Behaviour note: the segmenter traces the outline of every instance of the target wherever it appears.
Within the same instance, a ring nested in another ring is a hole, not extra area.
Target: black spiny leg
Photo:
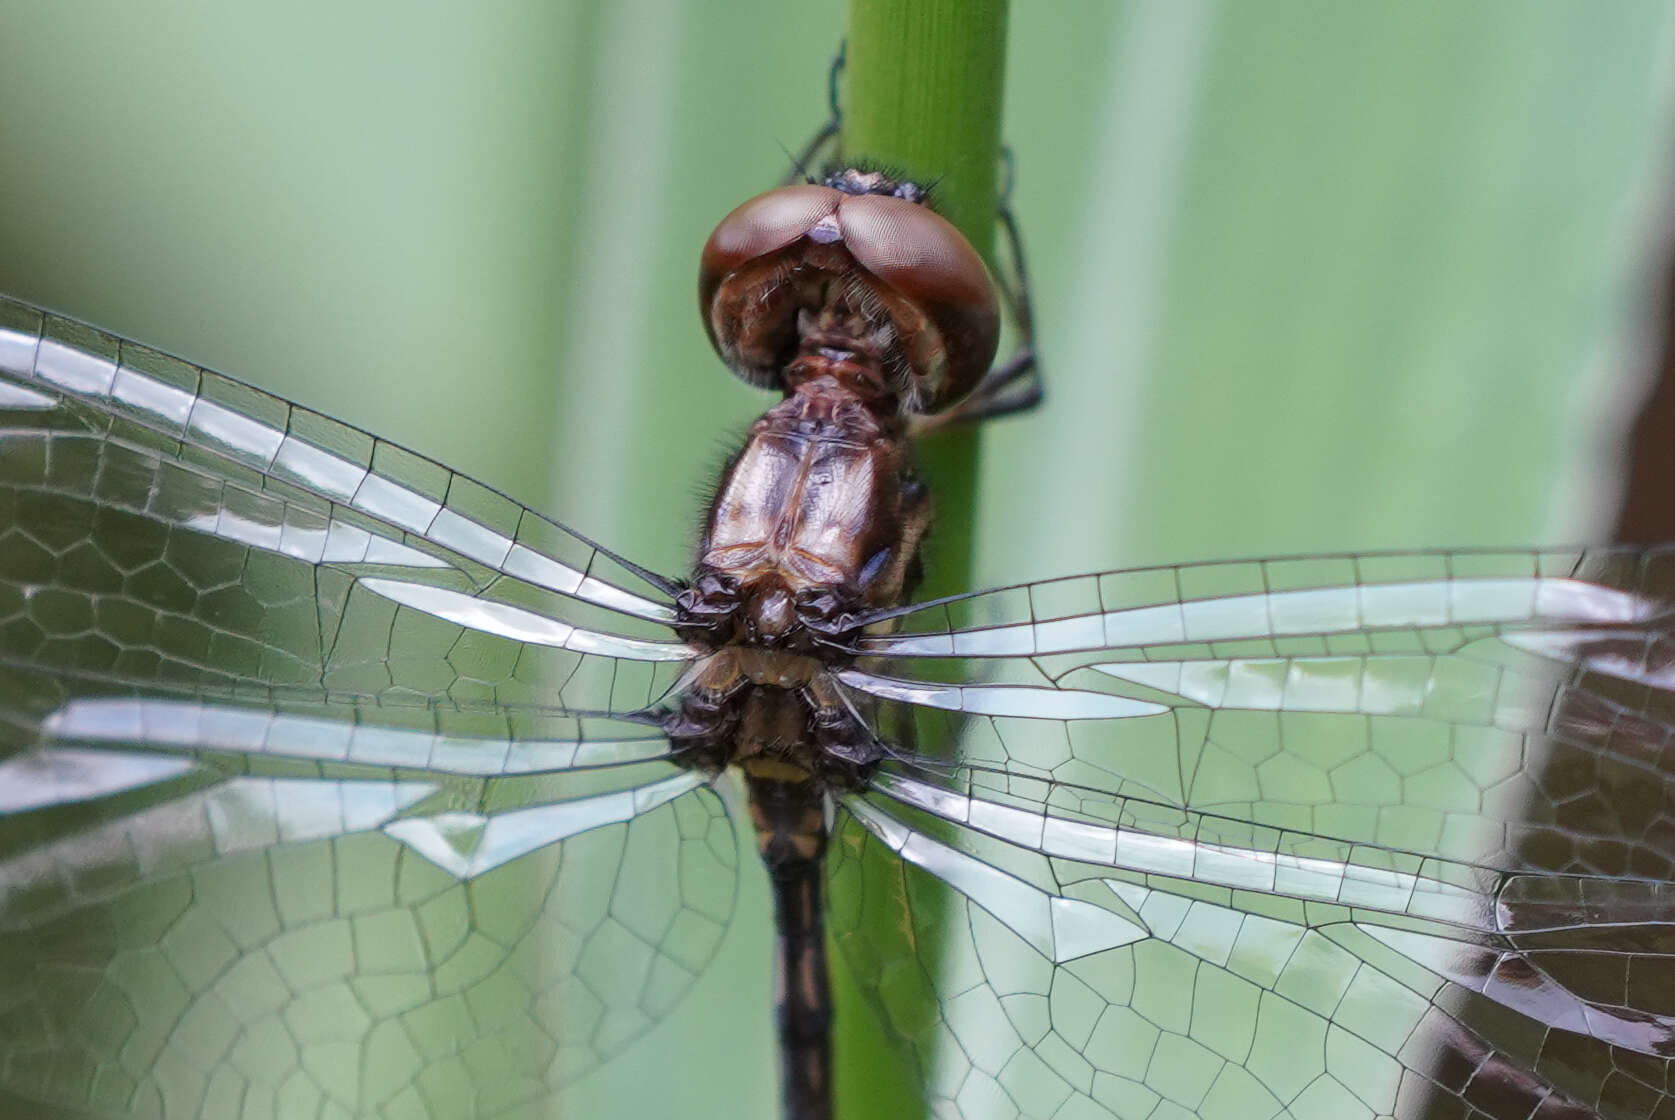
[[[729,763],[733,749],[733,739],[740,720],[739,696],[749,684],[739,668],[736,651],[727,646],[709,657],[696,678],[681,697],[677,708],[662,720],[662,729],[676,748],[677,761],[714,773]]]
[[[809,707],[810,721],[820,760],[820,777],[828,786],[848,790],[864,788],[885,752],[866,717],[854,709],[832,678],[822,675],[812,680],[805,691],[804,698]]]
[[[841,128],[841,113],[839,101],[839,80],[846,61],[846,42],[840,42],[840,48],[831,65],[828,77],[828,95],[829,117],[813,137],[793,159],[793,166],[781,182],[781,186],[793,185],[800,182],[814,183],[818,179],[808,171],[824,148],[835,141]]]

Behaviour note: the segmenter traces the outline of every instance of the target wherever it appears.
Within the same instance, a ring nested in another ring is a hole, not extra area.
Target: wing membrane
[[[1499,975],[1478,973],[1473,944],[1422,945],[1333,907],[1295,908],[1236,893],[1077,873],[964,841],[950,847],[900,826],[876,829],[851,816],[840,830],[833,858],[834,928],[862,986],[907,1049],[938,1109],[964,1117],[1057,1115],[1654,1117],[1665,1095],[1668,1058],[1619,1045],[1602,1030],[1573,1030],[1590,1009],[1574,993],[1547,980],[1553,962],[1542,957],[1516,957]],[[932,875],[962,891],[949,902],[932,892]],[[894,924],[861,916],[881,907],[906,913]],[[1533,958],[1540,983],[1523,981],[1516,963]],[[1640,963],[1655,975],[1669,957],[1649,952]],[[992,881],[973,891],[969,869]],[[1573,1013],[1547,1026],[1563,1004]]]
[[[1039,778],[1072,809],[1081,789],[1385,849],[1441,855],[1497,869],[1666,877],[1672,864],[1667,831],[1672,800],[1669,600],[1675,581],[1675,553],[1606,551],[1587,553],[1434,553],[1211,565],[1122,573],[990,592],[907,611],[902,632],[865,641],[874,663],[845,675],[844,682],[915,718],[925,757],[1012,778]]]
[[[899,611],[900,631],[866,639],[868,660],[842,677],[918,750],[900,752],[858,807],[837,850],[851,856],[880,841],[904,860],[864,900],[916,899],[928,874],[954,886],[951,961],[925,980],[929,1011],[904,1027],[933,1091],[961,1115],[1028,1114],[1043,1100],[1092,1115],[1127,1115],[1146,1100],[1201,1114],[1271,1114],[1651,1117],[1668,1104],[1675,1015],[1663,978],[1675,972],[1675,791],[1669,663],[1670,556],[1663,550],[1567,553],[1438,553],[1264,561],[1119,573],[986,592]],[[914,926],[840,919],[864,984],[885,1008],[914,1006],[894,986],[913,974],[903,946],[876,943],[876,930]],[[886,873],[855,861],[833,869],[837,881]]]
[[[715,794],[702,789],[463,877],[376,820],[407,802],[408,784],[384,781],[359,790],[349,780],[234,778],[201,794],[175,796],[148,811],[31,851],[28,861],[0,860],[0,951],[8,965],[0,974],[0,1064],[8,1097],[27,1100],[29,1116],[52,1105],[74,1115],[224,1116],[229,1102],[275,1115],[288,1114],[302,1092],[315,1113],[362,1115],[426,1106],[463,1117],[546,1110],[562,1086],[628,1045],[666,1013],[708,964],[732,915],[736,869],[728,823]],[[271,830],[256,843],[218,844],[217,826],[237,815],[233,834],[254,842],[252,823],[267,814]],[[14,894],[20,881],[48,895],[68,879],[81,882],[73,902]],[[315,832],[299,827],[301,816],[326,823]]]
[[[15,1106],[78,1115],[223,1115],[228,1097],[280,1115],[307,1084],[320,1110],[360,1116],[414,1104],[486,1116],[521,1107],[544,1110],[565,1084],[631,1043],[679,1001],[718,948],[736,896],[737,855],[731,821],[704,776],[673,766],[657,729],[629,721],[493,708],[379,707],[363,700],[268,692],[247,706],[231,696],[167,695],[155,686],[93,694],[41,673],[24,683],[51,713],[32,727],[28,745],[0,759],[0,1071]],[[327,1050],[359,1073],[342,1079],[322,1076]],[[457,1039],[435,1054],[422,1040]]]
[[[691,651],[670,637],[667,588],[561,526],[410,452],[207,371],[17,303],[0,300],[0,357],[5,457],[1,461],[0,654],[15,664],[128,682],[157,680],[187,687],[308,686],[396,703],[469,702],[629,710],[662,695]]]

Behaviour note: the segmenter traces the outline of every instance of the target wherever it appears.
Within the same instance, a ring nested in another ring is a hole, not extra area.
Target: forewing
[[[859,802],[841,850],[883,842],[904,859],[902,897],[928,872],[959,890],[929,1005],[888,994],[912,974],[905,947],[863,943],[857,955],[885,1007],[917,1008],[927,1080],[952,1101],[1001,1100],[1030,1116],[1064,1103],[1094,1115],[1141,1115],[1162,1101],[1197,1115],[1425,1115],[1445,1101],[1456,1115],[1650,1117],[1671,1106],[1668,1059],[1675,1051],[1675,925],[1667,620],[1670,558],[1657,551],[1339,557],[1119,573],[987,593],[904,612],[903,633],[868,640],[875,661],[842,675],[884,726],[918,737]],[[890,928],[851,915],[844,928]]]
[[[293,686],[401,703],[444,701],[631,711],[665,692],[691,651],[671,638],[666,590],[649,582],[576,534],[418,455],[210,372],[21,304],[0,301],[0,447],[0,652],[9,663],[67,674],[195,688]]]

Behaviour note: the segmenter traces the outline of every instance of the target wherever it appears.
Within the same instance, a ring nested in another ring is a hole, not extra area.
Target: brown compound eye
[[[999,314],[996,293],[985,264],[962,234],[948,221],[921,204],[890,196],[864,195],[844,198],[838,213],[844,241],[858,263],[902,295],[928,319],[939,339],[944,369],[939,379],[913,355],[916,374],[929,377],[929,412],[960,400],[989,368],[999,342]]]
[[[850,194],[823,185],[799,185],[766,192],[742,204],[720,222],[702,251],[698,292],[705,328],[716,351],[738,375],[755,384],[772,387],[797,346],[797,313],[810,309],[805,288],[788,280],[800,262],[800,248],[841,244],[858,268],[854,275],[875,288],[882,317],[887,313],[911,384],[899,387],[904,398],[925,411],[935,411],[962,398],[990,366],[998,342],[999,316],[994,286],[981,259],[954,226],[921,204],[888,195]]]
[[[700,311],[712,346],[733,371],[749,382],[768,388],[775,384],[782,352],[795,342],[796,295],[787,285],[757,285],[758,277],[739,275],[754,265],[799,241],[824,219],[831,219],[844,195],[832,188],[818,185],[798,185],[765,192],[738,206],[719,223],[704,246],[700,264],[699,289]]]
[[[833,188],[817,185],[796,185],[768,191],[743,203],[721,220],[705,245],[701,259],[700,296],[706,307],[715,289],[726,275],[755,259],[782,249],[804,236],[823,219],[835,214],[845,196]]]

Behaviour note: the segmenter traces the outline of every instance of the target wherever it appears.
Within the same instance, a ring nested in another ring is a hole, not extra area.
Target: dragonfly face
[[[944,407],[969,394],[994,357],[1000,330],[997,297],[983,262],[955,227],[928,208],[922,187],[875,173],[845,168],[821,183],[782,187],[747,201],[722,220],[705,246],[700,265],[700,307],[712,344],[729,367],[750,383],[791,390],[799,379],[838,375],[871,399],[890,396],[892,409],[918,414]],[[850,357],[840,365],[814,362],[825,348]]]
[[[87,1115],[374,1114],[402,1109],[488,1116],[541,1107],[563,1084],[624,1049],[686,991],[734,919],[735,836],[706,766],[693,767],[658,718],[703,657],[666,581],[650,578],[566,528],[412,453],[214,374],[15,302],[3,302],[0,326],[0,1084],[10,1105]],[[898,629],[855,636],[842,664],[742,671],[797,687],[819,676],[879,729],[914,727],[842,787],[828,873],[849,886],[831,929],[943,1110],[962,1115],[1303,1115],[1654,1116],[1669,1107],[1675,1012],[1661,985],[1675,947],[1667,605],[1675,596],[1670,555],[1657,551],[1323,556],[1100,573],[886,610]],[[947,968],[937,975],[862,919],[886,895],[918,899],[934,878],[956,891]],[[771,699],[737,715],[762,746],[804,717]]]

